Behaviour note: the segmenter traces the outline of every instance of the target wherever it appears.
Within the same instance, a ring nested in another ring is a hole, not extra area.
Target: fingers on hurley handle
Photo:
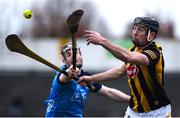
[[[93,82],[89,82],[87,85],[87,87],[91,90],[95,90],[95,87],[93,86]],[[76,75],[74,78],[75,81],[78,81],[79,79]]]

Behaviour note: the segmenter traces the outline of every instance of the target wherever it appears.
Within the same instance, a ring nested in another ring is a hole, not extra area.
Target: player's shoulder
[[[157,51],[161,51],[162,49],[162,48],[159,43],[155,42],[153,42],[143,50],[151,50],[154,51],[152,50]]]
[[[89,72],[85,71],[82,69],[81,68],[81,72],[80,76],[90,76],[91,74]]]
[[[136,46],[134,45],[129,48],[128,49],[128,50],[133,51],[135,50]]]

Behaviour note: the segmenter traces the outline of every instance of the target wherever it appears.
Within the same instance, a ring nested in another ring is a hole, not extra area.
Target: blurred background
[[[165,59],[165,88],[172,103],[172,116],[176,117],[180,115],[180,95],[178,91],[180,90],[178,83],[180,83],[180,32],[180,15],[178,12],[180,8],[178,5],[178,0],[127,0],[0,0],[0,9],[1,13],[0,22],[0,98],[0,116],[25,116],[30,117],[37,116],[44,116],[45,110],[43,103],[44,100],[48,97],[52,81],[55,74],[55,71],[48,67],[25,56],[15,53],[9,51],[5,44],[5,39],[8,34],[18,34],[26,45],[35,52],[58,66],[62,65],[59,53],[60,47],[65,43],[69,41],[71,37],[65,22],[68,15],[73,11],[77,9],[84,9],[84,14],[80,23],[77,41],[78,44],[81,48],[84,59],[84,69],[92,74],[104,71],[112,67],[123,65],[122,62],[113,57],[111,54],[101,47],[93,45],[87,46],[85,41],[83,38],[83,30],[86,29],[97,31],[103,36],[115,43],[127,48],[132,46],[129,33],[133,19],[138,16],[151,16],[157,19],[160,23],[160,28],[159,35],[156,40],[162,46]],[[84,116],[89,116],[116,117],[123,116],[128,104],[122,103],[117,103],[101,96],[94,94],[90,94],[86,106]],[[126,77],[116,81],[104,83],[105,85],[122,90],[127,93],[129,93]],[[33,15],[31,19],[26,19],[22,16],[25,9],[29,9],[33,11]]]

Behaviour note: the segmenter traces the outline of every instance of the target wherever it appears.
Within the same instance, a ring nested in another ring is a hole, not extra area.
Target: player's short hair
[[[151,32],[155,32],[157,34],[159,29],[159,25],[158,21],[151,17],[136,17],[134,20],[133,26],[134,25],[138,25],[144,27],[149,30],[150,28]]]

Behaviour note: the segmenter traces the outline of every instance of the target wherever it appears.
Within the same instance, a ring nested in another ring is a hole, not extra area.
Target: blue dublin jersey
[[[47,106],[46,113],[46,117],[82,117],[83,113],[84,107],[89,90],[89,88],[84,86],[79,85],[75,80],[72,80],[68,83],[63,83],[59,81],[58,77],[62,74],[58,72],[55,77],[52,83],[52,85],[49,97],[45,102]],[[78,77],[85,75],[89,75],[82,70],[80,76]]]

